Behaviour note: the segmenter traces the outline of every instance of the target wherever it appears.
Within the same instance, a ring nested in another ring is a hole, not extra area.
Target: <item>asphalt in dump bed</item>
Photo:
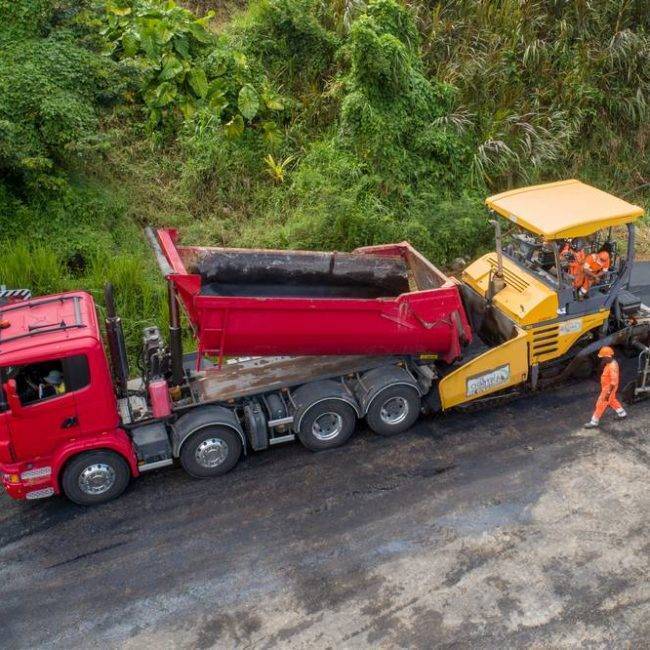
[[[201,295],[253,297],[286,297],[317,298],[352,298],[361,299],[385,297],[388,293],[381,287],[363,284],[333,285],[303,282],[279,283],[222,283],[212,282],[202,286]]]
[[[516,401],[498,409],[424,419],[407,434],[387,440],[362,430],[343,448],[315,455],[294,444],[250,456],[225,478],[194,481],[178,469],[163,470],[136,480],[120,500],[89,510],[58,500],[19,504],[0,496],[0,622],[2,645],[11,648],[58,647],[377,647],[523,647],[535,643],[545,647],[645,647],[650,636],[650,588],[647,581],[650,502],[648,492],[648,403],[633,406],[630,420],[617,424],[609,416],[601,433],[586,432],[579,425],[588,418],[598,387],[592,380]]]

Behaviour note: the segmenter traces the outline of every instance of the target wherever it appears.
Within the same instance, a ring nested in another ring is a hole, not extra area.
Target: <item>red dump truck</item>
[[[27,300],[13,300],[0,307],[0,348],[3,391],[0,402],[0,469],[6,491],[14,498],[36,499],[62,493],[79,504],[95,504],[114,498],[140,473],[179,462],[194,477],[215,476],[229,471],[244,454],[298,438],[308,449],[323,450],[345,443],[361,417],[376,431],[389,436],[412,426],[437,374],[435,361],[452,365],[473,338],[456,281],[442,274],[407,243],[361,249],[351,253],[256,251],[176,246],[177,232],[163,229],[148,234],[162,270],[169,281],[170,339],[168,347],[155,326],[144,329],[140,379],[130,380],[121,322],[115,311],[111,287],[107,287],[105,328],[109,354],[107,358],[93,298],[87,293],[77,292]],[[199,346],[192,363],[182,354],[179,305],[183,306]],[[236,354],[259,357],[232,361]]]

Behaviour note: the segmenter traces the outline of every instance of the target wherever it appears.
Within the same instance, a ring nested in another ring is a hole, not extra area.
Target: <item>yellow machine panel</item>
[[[494,305],[516,323],[522,326],[532,325],[557,318],[558,300],[556,293],[532,275],[526,272],[505,257],[503,263],[503,276],[506,286],[494,298]],[[462,275],[462,281],[471,287],[482,296],[486,296],[491,272],[495,272],[497,268],[497,258],[496,253],[490,253],[480,258],[466,268]]]
[[[510,190],[486,199],[486,205],[501,215],[529,231],[549,239],[571,238],[588,236],[598,230],[633,222],[644,214],[643,209],[601,190],[573,179]]]
[[[528,360],[528,333],[517,327],[517,335],[504,343],[489,350],[464,364],[454,371],[444,377],[439,384],[439,389],[442,408],[445,410],[457,405],[474,400],[526,381],[529,367]]]
[[[575,343],[586,333],[602,325],[609,316],[609,310],[604,309],[594,314],[588,314],[558,322],[528,329],[530,348],[530,365],[537,363],[553,360],[566,354]]]

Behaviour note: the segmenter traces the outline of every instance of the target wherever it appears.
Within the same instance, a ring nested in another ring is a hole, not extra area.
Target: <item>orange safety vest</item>
[[[588,271],[596,275],[597,275],[608,270],[610,266],[610,255],[605,251],[595,253],[591,253],[586,259],[583,268]],[[582,289],[584,292],[588,292],[594,282],[594,278],[585,274],[584,281],[582,285]]]
[[[610,257],[606,250],[595,253],[591,253],[585,260],[584,268],[591,271],[593,273],[597,273],[608,270],[610,265]]]
[[[567,257],[569,253],[573,253],[573,260],[568,263],[568,272],[574,279],[573,284],[575,288],[579,288],[583,283],[584,279],[583,274],[583,265],[585,261],[585,254],[583,250],[573,250],[567,242],[560,253],[560,257]]]
[[[607,392],[616,393],[619,385],[620,377],[619,366],[617,361],[614,358],[612,361],[606,364],[601,377],[601,386],[602,392]]]

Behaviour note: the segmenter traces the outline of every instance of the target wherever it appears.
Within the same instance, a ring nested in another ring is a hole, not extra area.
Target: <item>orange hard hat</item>
[[[614,352],[612,348],[608,346],[604,346],[599,350],[598,355],[599,358],[608,357],[614,357]]]

